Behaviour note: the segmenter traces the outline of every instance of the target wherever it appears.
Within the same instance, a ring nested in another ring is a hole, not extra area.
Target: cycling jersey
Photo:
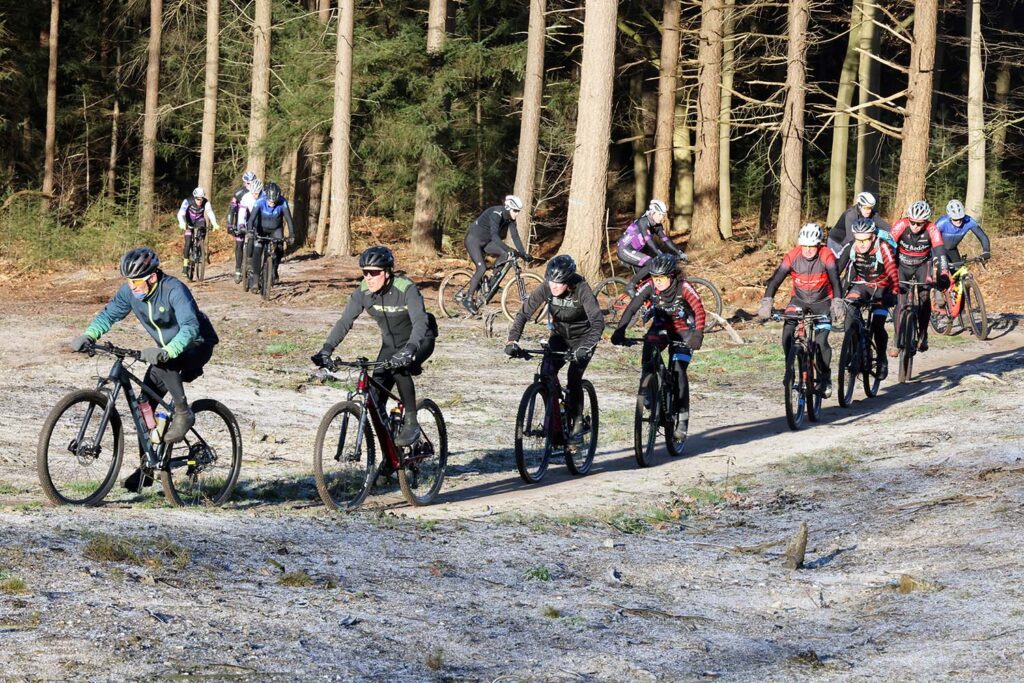
[[[939,261],[941,271],[948,272],[948,267],[942,235],[936,225],[929,221],[921,231],[916,233],[911,228],[910,218],[904,217],[895,223],[891,232],[893,238],[897,241],[899,262],[912,266],[919,265],[928,259],[933,258]]]
[[[891,293],[894,297],[898,292],[898,286],[899,278],[896,258],[891,247],[884,241],[877,239],[871,250],[863,254],[857,253],[856,249],[843,253],[837,266],[838,272],[843,272],[847,265],[850,264],[849,280],[850,284],[866,285],[873,289],[882,289]]]
[[[212,204],[208,199],[202,198],[201,203],[197,206],[193,198],[186,198],[182,203],[179,209],[177,216],[179,227],[184,230],[188,228],[199,227],[205,227],[207,223],[207,214],[211,223],[215,229],[218,225]]]
[[[652,223],[648,215],[644,214],[629,225],[617,242],[617,254],[624,263],[636,267],[642,267],[652,258],[662,253],[654,243],[655,235],[663,245],[666,251],[677,255],[681,254],[680,250],[673,244],[666,231],[663,224]]]
[[[227,227],[228,231],[234,234],[237,226],[240,224],[244,227],[245,221],[239,223],[238,218],[239,210],[242,200],[249,191],[243,186],[236,190],[231,199],[227,216]]]
[[[287,224],[289,237],[294,237],[295,232],[291,214],[287,200],[283,196],[271,207],[265,195],[257,199],[248,215],[247,224],[247,230],[261,236],[277,239],[284,239],[283,224]]]
[[[936,224],[942,236],[944,245],[953,260],[960,261],[958,247],[963,238],[969,233],[974,233],[981,243],[983,253],[990,253],[991,247],[989,238],[974,218],[968,215],[962,220],[960,226],[955,226],[948,215],[942,215]],[[956,258],[951,254],[956,251]]]
[[[600,339],[604,328],[604,320],[602,311],[589,285],[581,275],[577,274],[567,283],[569,287],[562,296],[554,296],[546,282],[535,288],[518,313],[510,329],[508,338],[511,342],[519,340],[526,323],[543,303],[547,302],[549,325],[555,334],[564,338],[571,348],[594,348]]]
[[[351,296],[341,316],[327,337],[325,348],[329,353],[341,343],[348,333],[355,319],[365,310],[378,323],[384,345],[400,350],[404,347],[418,348],[425,339],[434,339],[437,335],[437,327],[433,315],[426,313],[422,296],[415,284],[406,277],[395,275],[378,293],[371,292],[365,280]]]
[[[650,301],[652,305],[654,321],[652,329],[656,327],[680,332],[685,331],[703,332],[706,320],[705,310],[699,296],[693,286],[678,275],[666,290],[658,292],[650,280],[643,282],[622,315],[618,328],[624,332],[629,326],[634,316],[646,302]]]
[[[238,210],[236,220],[236,230],[242,231],[243,228],[247,229],[249,218],[253,208],[262,194],[259,197],[250,191],[245,193],[239,201]]]
[[[507,210],[501,204],[484,210],[470,226],[467,232],[467,240],[471,239],[481,245],[491,244],[505,252],[509,251],[508,247],[503,243],[510,230],[515,248],[524,255],[526,250],[520,239],[515,221]]]
[[[818,247],[816,257],[808,259],[803,256],[802,247],[798,246],[786,253],[781,263],[768,283],[764,298],[773,298],[787,275],[792,275],[792,294],[794,302],[808,307],[831,299],[841,293],[841,289],[835,257],[831,249],[822,245]]]
[[[847,209],[841,216],[830,230],[828,234],[828,240],[840,246],[853,241],[852,226],[863,217],[858,206],[854,206]],[[880,230],[889,231],[890,227],[887,221],[873,208],[872,213],[868,216]]]

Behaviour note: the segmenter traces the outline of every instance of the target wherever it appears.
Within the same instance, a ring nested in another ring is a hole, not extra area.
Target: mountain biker
[[[877,200],[871,192],[861,192],[856,195],[854,205],[846,210],[829,231],[827,243],[837,257],[841,256],[841,251],[853,242],[852,227],[858,220],[869,219],[877,226],[878,230],[887,233],[890,229],[890,224],[876,211]]]
[[[196,421],[187,402],[183,385],[200,377],[219,339],[208,317],[201,311],[187,286],[179,280],[162,272],[157,254],[147,246],[130,249],[120,258],[119,273],[126,279],[104,309],[95,316],[84,333],[71,340],[70,345],[75,352],[86,351],[117,322],[132,312],[157,344],[141,351],[142,360],[149,364],[143,383],[161,396],[170,393],[174,406],[172,418],[163,438],[166,443],[179,443]],[[152,483],[152,477],[138,470],[125,481],[125,488],[136,491]]]
[[[686,260],[681,251],[673,244],[664,227],[667,216],[667,207],[663,201],[656,199],[650,202],[647,212],[632,222],[617,242],[617,255],[623,263],[633,268],[634,272],[643,267],[653,258],[662,253],[669,253]],[[664,249],[659,249],[654,240],[656,236]]]
[[[382,344],[376,362],[390,361],[388,366],[375,369],[372,376],[387,389],[397,384],[398,393],[405,410],[405,420],[394,440],[397,446],[408,446],[416,442],[419,432],[413,376],[422,373],[422,365],[433,353],[437,331],[436,319],[425,311],[422,295],[411,280],[394,272],[394,256],[389,248],[376,245],[365,250],[359,257],[359,265],[363,273],[363,281],[350,298],[341,316],[332,329],[320,351],[310,358],[319,368],[326,365],[334,349],[344,340],[356,318],[365,310],[378,323],[382,338]],[[378,402],[383,410],[385,397],[381,396]]]
[[[183,273],[187,275],[190,262],[189,258],[193,237],[193,230],[200,230],[206,228],[208,218],[214,229],[220,229],[214,212],[212,203],[205,196],[205,190],[201,187],[196,187],[192,193],[192,197],[183,200],[177,215],[179,226],[184,233]]]
[[[516,220],[523,206],[522,200],[516,195],[507,195],[503,204],[490,207],[482,212],[469,227],[464,240],[464,245],[475,266],[475,270],[467,289],[460,303],[473,315],[478,314],[478,307],[472,302],[486,270],[485,253],[502,257],[495,261],[494,267],[497,268],[506,261],[510,253],[523,259],[529,264],[535,260],[528,253],[521,240],[516,225]],[[516,249],[510,249],[503,241],[510,231]]]
[[[987,261],[991,256],[991,247],[989,238],[974,218],[966,214],[965,207],[959,199],[951,199],[946,205],[946,214],[939,218],[936,224],[943,237],[943,241],[951,267],[959,266],[964,260],[958,248],[961,241],[969,233],[974,233],[981,243],[982,251],[980,258]]]
[[[551,335],[548,341],[548,349],[558,352],[568,352],[569,356],[553,355],[546,357],[542,373],[557,374],[568,358],[566,411],[574,427],[572,433],[573,437],[583,436],[585,429],[581,415],[583,404],[582,378],[604,329],[603,313],[588,283],[577,271],[575,262],[571,256],[562,254],[555,257],[548,262],[545,273],[545,286],[535,288],[518,313],[510,329],[504,351],[509,357],[518,357],[522,354],[518,343],[526,323],[542,304],[547,304]]]
[[[644,337],[642,359],[645,368],[656,353],[660,353],[667,345],[670,351],[670,367],[676,377],[676,396],[679,415],[673,435],[678,440],[685,440],[688,411],[682,402],[688,391],[687,367],[694,351],[701,349],[705,324],[705,311],[699,296],[678,269],[678,257],[673,254],[660,254],[651,260],[650,269],[651,279],[642,283],[624,311],[618,326],[611,336],[611,343],[623,346],[626,342],[625,333],[635,315],[646,302],[650,301],[653,320]]]
[[[770,317],[774,295],[788,274],[792,276],[792,296],[785,310],[790,313],[800,310],[808,310],[818,315],[831,315],[832,320],[840,320],[844,312],[841,287],[834,253],[822,243],[823,231],[819,224],[809,222],[801,228],[798,239],[798,246],[787,252],[768,284],[757,314],[759,320],[765,321]],[[829,398],[832,389],[830,365],[832,352],[827,340],[831,330],[829,326],[815,326],[814,336],[821,353],[818,359],[823,398]],[[798,321],[794,319],[786,319],[783,328],[782,343],[784,354],[788,356]]]
[[[915,278],[920,283],[935,281],[939,289],[947,289],[950,285],[949,265],[941,232],[935,224],[929,221],[932,211],[930,206],[925,200],[917,200],[908,207],[908,215],[895,223],[891,233],[898,246],[899,279],[905,281]],[[928,328],[931,312],[931,296],[921,295],[918,314],[919,334],[918,351],[928,351]],[[900,310],[907,300],[908,290],[901,285],[899,303]],[[898,356],[898,348],[890,349],[890,356]],[[939,273],[937,278],[932,278],[932,273],[936,268]],[[899,311],[895,319],[899,321]],[[898,339],[898,347],[903,341]]]
[[[249,234],[248,225],[249,219],[257,201],[261,198],[264,188],[262,181],[256,177],[250,184],[250,190],[240,199],[236,223],[236,231],[242,238],[242,261],[236,261],[236,282],[241,282],[241,263],[250,260],[252,256],[252,240]],[[236,259],[238,252],[238,244],[236,240]]]
[[[852,251],[843,251],[836,268],[841,273],[850,265],[848,276],[849,285],[846,290],[845,301],[856,304],[863,302],[867,305],[872,305],[870,329],[875,341],[876,348],[880,350],[877,360],[880,381],[887,376],[888,364],[884,351],[888,343],[888,335],[885,326],[888,310],[897,303],[899,287],[899,273],[895,255],[888,243],[879,237],[877,225],[871,219],[860,219],[851,229],[854,240]]]
[[[253,183],[257,178],[254,172],[246,171],[242,178],[242,186],[235,191],[230,203],[227,220],[227,231],[235,238],[235,282],[239,283],[241,279],[241,268],[244,249],[245,235],[245,228],[249,207],[243,220],[239,221],[239,212],[244,197],[251,191]]]
[[[289,247],[295,244],[295,230],[288,202],[282,195],[280,188],[276,183],[270,182],[265,186],[263,196],[256,201],[247,219],[247,229],[256,237],[269,237],[275,240],[287,240]],[[273,283],[277,284],[279,280],[278,267],[284,252],[283,244],[279,242],[274,245],[273,264]],[[258,282],[261,269],[258,252],[253,251],[250,271]],[[283,225],[287,225],[287,237],[284,233]]]

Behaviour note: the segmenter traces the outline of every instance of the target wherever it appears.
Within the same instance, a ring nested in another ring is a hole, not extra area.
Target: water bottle
[[[150,439],[153,444],[158,444],[161,442],[169,417],[170,416],[162,409],[156,412],[155,420],[155,424],[150,434]]]
[[[398,433],[399,429],[400,429],[403,417],[403,409],[400,404],[393,407],[390,412],[390,416],[391,430],[393,435]]]
[[[137,401],[137,405],[142,417],[145,429],[152,430],[155,426],[155,421],[152,407],[148,400],[149,399],[141,398]]]

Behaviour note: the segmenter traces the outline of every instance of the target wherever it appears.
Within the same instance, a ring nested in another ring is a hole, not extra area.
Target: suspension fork
[[[97,440],[101,439],[107,428],[111,419],[118,394],[121,390],[120,373],[122,360],[117,359],[107,378],[100,379],[95,390],[103,392],[105,387],[109,382],[114,385],[105,391],[107,403],[101,416],[97,434]],[[90,403],[84,416],[77,435],[77,443],[81,444],[85,436],[85,432],[93,414],[94,405]]]

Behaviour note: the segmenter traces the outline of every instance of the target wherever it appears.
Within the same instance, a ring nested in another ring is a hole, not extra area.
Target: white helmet
[[[200,186],[194,189],[192,193],[193,198],[199,199],[205,197],[205,193],[203,188]]]
[[[648,213],[658,213],[667,214],[667,207],[665,203],[661,200],[657,199],[653,199],[650,203],[648,209]]]
[[[925,221],[929,219],[932,213],[930,205],[925,200],[918,200],[911,204],[908,209],[908,217],[913,221]]]
[[[799,233],[798,242],[799,246],[818,246],[821,242],[823,231],[821,226],[816,223],[808,223],[803,225]]]
[[[504,209],[511,211],[521,211],[523,207],[523,201],[517,195],[506,195],[504,202]]]
[[[263,190],[263,185],[262,181],[257,178],[251,182],[250,191],[254,196],[258,196]]]
[[[951,199],[946,206],[946,212],[951,220],[960,220],[966,217],[966,213],[965,208],[962,202],[957,199]]]
[[[861,192],[856,195],[855,202],[856,206],[861,206],[874,207],[876,204],[876,199],[873,194],[866,192]]]

